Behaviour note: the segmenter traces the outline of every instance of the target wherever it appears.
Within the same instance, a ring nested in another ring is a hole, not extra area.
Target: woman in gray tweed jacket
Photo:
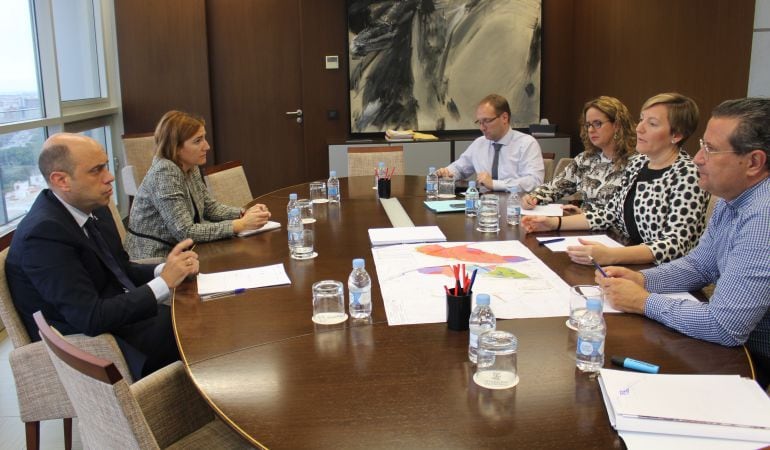
[[[139,259],[165,256],[175,244],[189,237],[197,243],[232,237],[240,232],[258,229],[268,221],[271,215],[264,205],[255,205],[246,211],[216,202],[207,190],[198,167],[206,163],[206,155],[210,147],[205,137],[205,122],[201,119],[180,111],[169,111],[162,117],[155,130],[156,153],[153,163],[140,186],[131,209],[126,247],[131,259]]]

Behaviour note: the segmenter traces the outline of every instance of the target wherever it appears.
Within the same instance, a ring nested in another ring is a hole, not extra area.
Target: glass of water
[[[318,324],[325,325],[334,325],[345,321],[348,317],[345,312],[343,284],[339,281],[331,280],[325,280],[314,283],[312,287],[313,303],[313,312],[312,321]]]
[[[570,288],[570,316],[566,323],[567,327],[574,330],[578,330],[578,322],[583,315],[587,312],[587,303],[590,298],[599,298],[604,305],[604,298],[602,289],[598,286],[594,285],[577,285]]]
[[[291,247],[291,257],[298,260],[311,259],[318,255],[314,251],[314,231],[311,229],[304,229],[298,234],[300,234],[297,245]]]
[[[313,202],[308,199],[298,199],[296,205],[300,212],[300,216],[303,224],[314,223],[316,220],[313,214]]]
[[[455,191],[455,180],[453,175],[447,175],[439,178],[438,183],[438,197],[445,199],[452,199],[456,198]]]
[[[328,202],[326,186],[326,183],[322,181],[316,181],[310,183],[309,187],[310,199],[313,203],[324,203]]]
[[[507,389],[515,386],[519,380],[517,369],[517,356],[518,340],[512,333],[501,331],[490,331],[481,335],[479,339],[477,366],[473,379],[477,385],[490,389]]]
[[[478,209],[476,227],[477,230],[482,232],[495,233],[499,231],[499,197],[494,194],[485,194],[480,198]]]

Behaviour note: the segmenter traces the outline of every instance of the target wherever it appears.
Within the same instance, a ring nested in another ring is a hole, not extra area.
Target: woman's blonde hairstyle
[[[616,155],[614,159],[614,165],[618,168],[625,166],[629,157],[636,153],[636,138],[635,123],[628,109],[621,101],[616,98],[608,96],[600,96],[585,103],[579,119],[580,136],[586,153],[593,154],[602,151],[590,141],[588,131],[585,126],[586,122],[585,118],[587,110],[594,107],[608,117],[610,123],[619,125],[613,137],[616,144]]]
[[[663,93],[655,95],[643,103],[641,110],[643,111],[655,105],[662,104],[666,106],[668,114],[667,115],[671,130],[672,135],[679,133],[683,138],[676,144],[680,148],[684,143],[694,132],[697,128],[699,119],[699,108],[693,99],[678,93],[672,93]]]
[[[205,124],[204,119],[179,111],[173,110],[164,114],[158,123],[155,130],[154,136],[157,156],[170,160],[179,165],[178,156],[178,151],[184,144],[184,142],[194,136]]]

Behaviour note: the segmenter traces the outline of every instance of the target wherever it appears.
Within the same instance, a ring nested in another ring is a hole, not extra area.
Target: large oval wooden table
[[[308,184],[288,187],[256,199],[268,206],[283,229],[253,236],[197,245],[203,273],[283,263],[292,285],[250,290],[239,295],[201,303],[193,280],[177,288],[172,306],[177,343],[192,379],[220,416],[254,445],[277,449],[374,448],[624,448],[622,441],[609,424],[597,380],[575,369],[575,332],[565,327],[565,317],[498,321],[497,328],[515,333],[519,340],[519,384],[513,389],[495,391],[478,387],[472,380],[474,368],[467,359],[468,332],[449,331],[444,323],[388,327],[366,230],[391,225],[373,190],[371,176],[341,179],[342,203],[315,205],[317,259],[294,261],[288,256],[285,207],[290,191],[306,197]],[[750,363],[744,348],[728,348],[692,339],[643,317],[627,314],[607,314],[606,355],[626,355],[659,364],[663,373],[735,373],[751,377]],[[553,253],[517,227],[503,225],[497,235],[480,234],[463,214],[434,214],[424,207],[423,178],[395,176],[392,191],[416,225],[439,225],[450,241],[521,240],[569,284],[592,283],[593,269],[571,263],[564,253]],[[347,280],[353,257],[363,257],[373,280],[373,316],[370,324],[349,322],[333,327],[315,325],[311,320],[311,284],[323,279]]]

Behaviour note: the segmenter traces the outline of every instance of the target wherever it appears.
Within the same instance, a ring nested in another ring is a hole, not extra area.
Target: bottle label
[[[335,186],[328,186],[328,195],[330,196],[334,196],[338,195],[338,188]]]
[[[604,340],[598,341],[585,339],[578,337],[577,348],[579,354],[587,356],[599,356],[603,355],[604,349]]]
[[[426,190],[430,192],[434,191],[436,188],[434,183],[431,182],[426,184]]]
[[[476,203],[475,199],[471,198],[466,198],[465,204],[465,208],[468,209],[476,209]]]
[[[478,346],[479,335],[473,332],[469,333],[469,345],[474,348],[477,348]]]

